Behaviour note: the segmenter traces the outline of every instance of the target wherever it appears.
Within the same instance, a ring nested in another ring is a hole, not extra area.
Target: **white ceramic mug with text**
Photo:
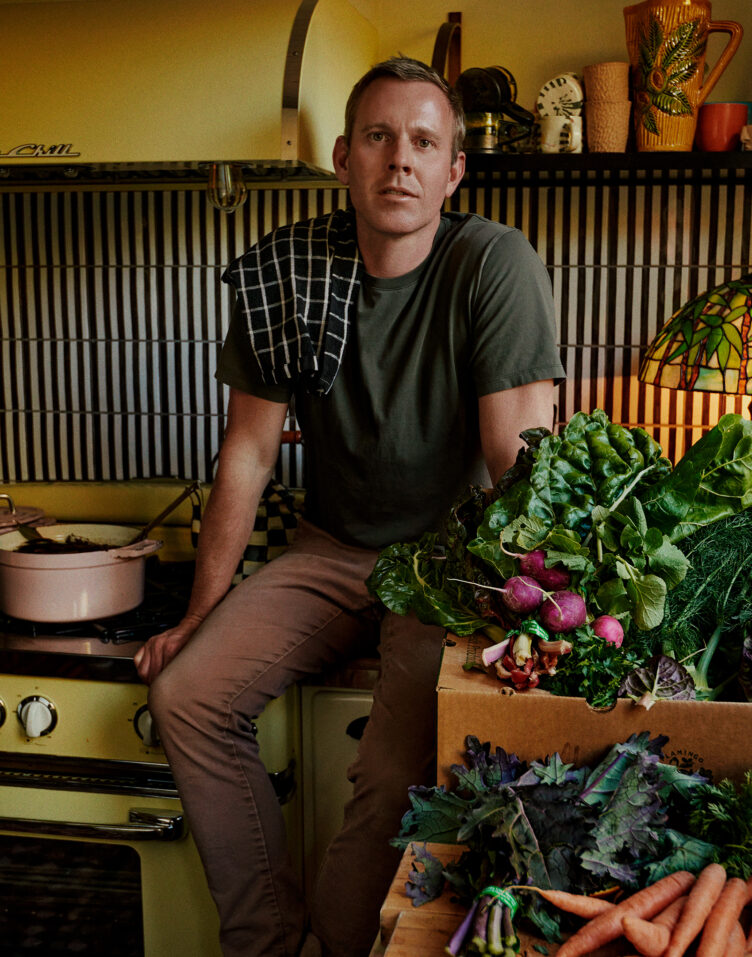
[[[540,134],[540,148],[543,153],[563,153],[582,152],[582,116],[552,116],[539,118]]]

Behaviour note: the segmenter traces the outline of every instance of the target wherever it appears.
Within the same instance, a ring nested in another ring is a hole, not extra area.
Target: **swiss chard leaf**
[[[599,504],[611,506],[638,475],[647,481],[647,473],[661,475],[670,469],[670,463],[661,457],[661,448],[642,429],[627,429],[610,422],[603,410],[596,410],[591,414],[576,412],[558,436],[546,435],[532,453],[533,463],[528,476],[521,477],[488,508],[476,540],[469,545],[470,550],[484,558],[484,544],[497,541],[500,531],[521,515],[538,517],[548,529],[558,524],[583,536],[590,529],[592,509]]]
[[[385,606],[402,616],[413,610],[423,623],[434,624],[450,629],[457,635],[469,635],[482,628],[487,623],[479,614],[474,604],[472,586],[446,580],[444,561],[434,559],[437,535],[428,533],[417,543],[394,544],[381,552],[367,581],[368,589],[378,596]]]
[[[752,505],[752,422],[736,414],[722,415],[717,424],[688,449],[673,471],[641,496],[650,523],[668,534],[672,542],[676,543],[699,528],[739,511]]]

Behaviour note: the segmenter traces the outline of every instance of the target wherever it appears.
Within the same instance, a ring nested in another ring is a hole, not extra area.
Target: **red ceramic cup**
[[[747,123],[748,104],[740,102],[715,102],[702,105],[699,110],[695,138],[695,145],[698,150],[711,152],[730,151],[738,148],[741,129]]]

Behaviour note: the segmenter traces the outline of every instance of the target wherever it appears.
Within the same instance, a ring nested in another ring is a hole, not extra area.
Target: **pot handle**
[[[129,559],[145,557],[155,552],[162,547],[163,542],[159,540],[144,539],[144,540],[108,550],[110,556],[122,559]]]
[[[0,500],[3,500],[7,502],[7,510],[10,515],[15,515],[16,509],[15,505],[10,495],[4,493],[0,493]]]
[[[708,26],[708,33],[715,32],[729,33],[729,39],[718,59],[700,87],[697,108],[702,105],[736,52],[741,42],[743,34],[743,28],[741,24],[735,21],[709,21]]]

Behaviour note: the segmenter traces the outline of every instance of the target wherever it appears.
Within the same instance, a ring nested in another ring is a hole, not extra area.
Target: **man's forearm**
[[[188,616],[203,620],[222,599],[230,588],[231,581],[252,532],[259,501],[270,476],[270,471],[259,471],[240,485],[235,481],[223,480],[220,473],[213,487],[201,522],[194,583],[187,612]]]

